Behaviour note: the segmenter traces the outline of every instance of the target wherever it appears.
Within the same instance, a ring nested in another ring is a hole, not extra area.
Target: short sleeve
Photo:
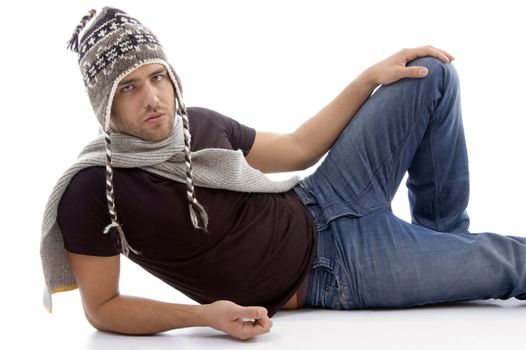
[[[243,124],[231,118],[221,115],[223,118],[218,119],[223,123],[225,130],[234,149],[241,149],[244,155],[247,156],[252,147],[254,142],[256,133],[254,129]]]
[[[109,236],[103,233],[104,228],[110,221],[105,200],[104,177],[104,168],[100,167],[91,167],[82,170],[75,175],[63,195],[59,204],[57,218],[59,227],[63,236],[64,244],[65,249],[70,252],[80,254],[98,256],[111,256],[118,255],[119,251],[115,248]]]
[[[190,116],[196,120],[199,123],[198,128],[207,134],[200,133],[198,132],[200,138],[205,138],[209,140],[214,139],[216,135],[212,135],[212,130],[209,128],[202,127],[203,119],[214,125],[217,132],[221,131],[225,133],[233,150],[241,150],[246,157],[253,145],[256,133],[255,129],[241,123],[230,117],[209,109],[200,107],[192,107],[188,109]],[[192,118],[190,123],[192,127]],[[200,140],[200,142],[205,142],[204,140]]]

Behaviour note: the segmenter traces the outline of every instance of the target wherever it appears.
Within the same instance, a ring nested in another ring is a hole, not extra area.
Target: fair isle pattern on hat
[[[131,251],[136,254],[141,254],[129,245],[123,230],[118,220],[114,191],[111,143],[111,130],[110,126],[111,112],[111,106],[117,85],[123,78],[134,70],[145,64],[158,63],[165,66],[174,86],[177,109],[176,114],[181,116],[183,122],[184,148],[186,171],[187,197],[189,204],[190,217],[195,228],[207,231],[208,217],[206,211],[196,199],[193,181],[191,153],[191,136],[189,130],[189,123],[185,105],[182,100],[182,91],[180,79],[167,61],[161,45],[153,33],[138,21],[120,10],[114,8],[104,7],[79,41],[78,37],[83,28],[95,15],[96,11],[92,10],[82,18],[80,23],[75,29],[67,47],[78,53],[78,59],[84,81],[91,103],[103,130],[106,149],[106,196],[111,222],[104,230],[104,234],[110,234],[112,239],[125,256]]]
[[[104,38],[125,25],[132,26],[137,26],[136,31],[129,30],[122,33],[118,41],[111,42],[108,46],[98,50],[96,60],[85,62],[83,66],[85,86],[91,86],[97,76],[106,66],[110,66],[113,62],[127,54],[131,53],[142,45],[146,45],[151,51],[159,50],[160,45],[157,39],[153,34],[142,32],[148,30],[143,26],[139,22],[123,13],[116,12],[113,18],[111,18],[94,31],[84,38],[79,51],[79,63],[82,62],[87,52]]]

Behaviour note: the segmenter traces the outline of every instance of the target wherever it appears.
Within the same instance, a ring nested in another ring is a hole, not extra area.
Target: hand
[[[244,340],[269,332],[272,326],[272,322],[267,315],[267,310],[262,307],[244,307],[225,300],[221,300],[208,305],[204,305],[206,309],[206,313],[207,325],[218,330],[226,333],[236,338]]]
[[[427,68],[420,66],[405,67],[407,63],[419,57],[432,56],[437,58],[446,63],[454,60],[454,57],[448,53],[432,46],[417,47],[419,48],[404,49],[370,67],[359,76],[368,82],[377,85],[383,84],[384,85],[390,84],[402,78],[418,78],[425,77],[428,72]]]

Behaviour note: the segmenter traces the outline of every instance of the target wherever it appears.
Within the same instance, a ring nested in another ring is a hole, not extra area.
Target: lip
[[[162,120],[165,115],[165,113],[152,113],[154,114],[150,114],[145,121],[145,122],[150,123],[156,122]]]

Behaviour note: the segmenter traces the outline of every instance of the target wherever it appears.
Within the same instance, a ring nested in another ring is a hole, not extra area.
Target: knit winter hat
[[[122,79],[136,69],[146,64],[156,63],[165,66],[174,86],[177,109],[176,115],[182,116],[184,139],[184,148],[186,168],[187,198],[189,202],[189,210],[194,227],[206,230],[208,221],[207,215],[203,207],[197,202],[194,191],[190,150],[190,137],[188,116],[182,98],[180,79],[167,61],[162,47],[154,34],[137,20],[119,9],[108,7],[104,7],[96,17],[96,11],[92,10],[82,18],[80,23],[75,29],[71,39],[68,43],[68,48],[78,53],[78,59],[85,86],[94,111],[105,135],[106,151],[106,194],[111,222],[105,229],[103,233],[110,233],[120,245],[123,254],[128,255],[129,251],[137,252],[128,245],[123,231],[118,221],[114,195],[111,144],[111,132],[110,123],[112,102],[117,86]],[[79,34],[93,17],[92,23],[84,32],[79,42]],[[202,226],[199,222],[198,216],[201,218]]]

